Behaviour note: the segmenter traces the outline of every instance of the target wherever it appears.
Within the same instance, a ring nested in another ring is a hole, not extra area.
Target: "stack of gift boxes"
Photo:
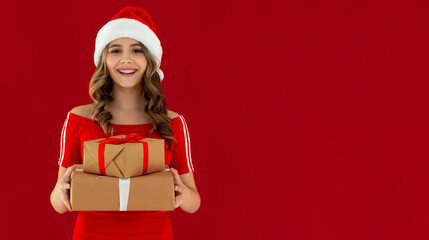
[[[174,210],[175,201],[174,184],[173,176],[165,164],[164,139],[144,138],[136,133],[125,135],[120,135],[106,138],[84,141],[83,164],[76,166],[76,170],[72,173],[70,195],[71,206],[73,211],[169,211]]]

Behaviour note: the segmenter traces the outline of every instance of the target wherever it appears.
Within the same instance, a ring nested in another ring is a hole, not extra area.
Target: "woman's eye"
[[[137,49],[132,50],[138,53],[141,53],[143,51],[139,49]]]
[[[118,50],[113,50],[109,53],[118,53],[120,51]]]

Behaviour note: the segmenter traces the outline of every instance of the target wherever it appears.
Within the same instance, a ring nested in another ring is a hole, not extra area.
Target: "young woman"
[[[161,62],[162,48],[156,35],[153,23],[148,13],[144,9],[133,7],[126,7],[119,12],[105,25],[100,29],[97,35],[94,58],[96,69],[90,81],[90,95],[94,103],[73,108],[67,115],[62,131],[58,178],[56,185],[51,194],[51,203],[56,212],[63,213],[71,210],[69,195],[71,173],[75,170],[74,164],[82,163],[82,145],[84,141],[135,132],[147,137],[165,139],[165,164],[169,166],[174,178],[176,195],[176,208],[180,207],[184,212],[194,213],[200,207],[200,197],[196,187],[193,175],[194,170],[191,155],[189,132],[184,116],[166,109],[167,103],[160,84],[164,76],[159,67]],[[172,239],[170,219],[167,211],[109,212],[81,211],[78,215],[74,231],[74,239]]]

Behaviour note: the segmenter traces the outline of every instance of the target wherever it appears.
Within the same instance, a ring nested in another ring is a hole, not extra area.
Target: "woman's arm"
[[[170,168],[174,178],[175,186],[175,191],[178,192],[176,199],[176,204],[175,208],[180,206],[183,211],[187,212],[192,213],[196,212],[199,208],[201,203],[201,199],[196,187],[193,174],[192,172],[180,175],[178,173],[176,169]]]
[[[51,194],[50,199],[52,205],[55,210],[59,213],[64,213],[68,211],[71,211],[68,189],[70,189],[70,185],[71,173],[75,170],[75,166],[74,165],[68,168],[65,168],[61,166],[59,167],[58,178],[57,182]]]

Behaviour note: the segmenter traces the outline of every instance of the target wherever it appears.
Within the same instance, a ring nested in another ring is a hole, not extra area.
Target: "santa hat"
[[[164,75],[160,68],[162,53],[162,49],[160,41],[156,35],[153,22],[148,12],[140,8],[128,6],[121,10],[102,27],[98,32],[96,39],[94,58],[94,62],[96,66],[100,60],[101,54],[104,47],[114,40],[119,38],[126,37],[134,39],[142,43],[154,57],[156,62],[156,69],[162,82]]]

